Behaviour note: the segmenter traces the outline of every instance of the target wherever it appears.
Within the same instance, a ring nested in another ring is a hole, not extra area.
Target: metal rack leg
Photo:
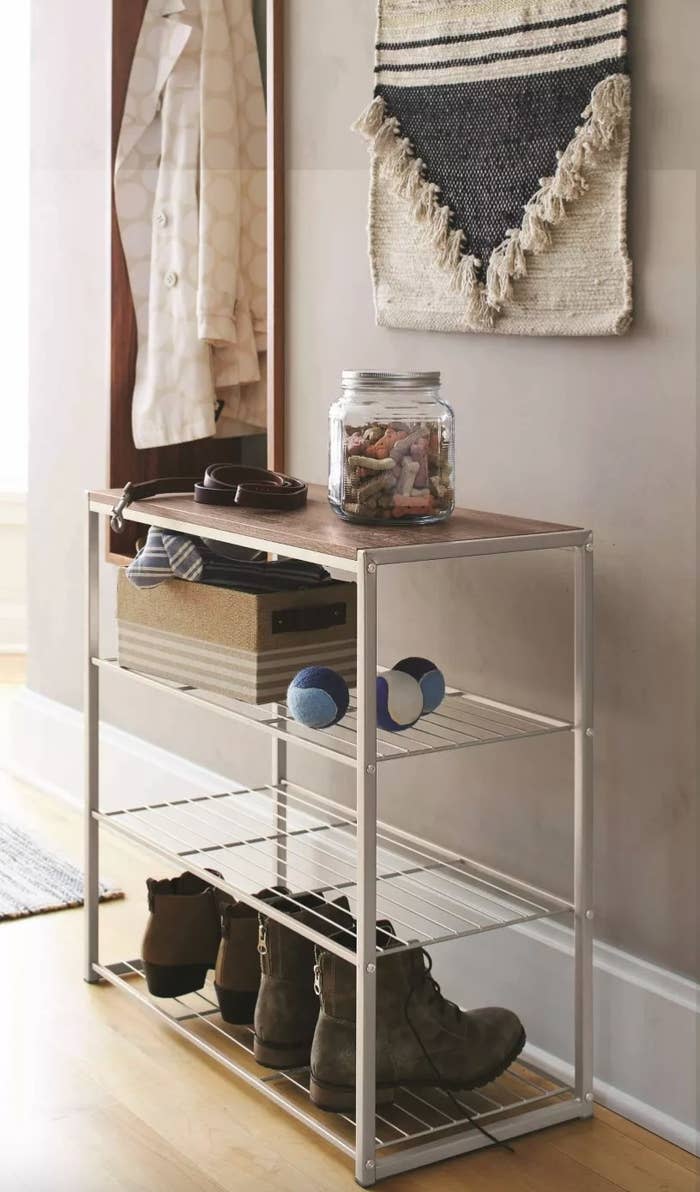
[[[99,824],[91,813],[99,808],[99,669],[91,662],[99,653],[99,515],[91,511],[88,505],[86,542],[85,619],[84,737],[85,759],[85,826],[84,899],[86,928],[85,981],[92,983],[100,981],[92,966],[98,962],[99,900]]]
[[[287,742],[282,739],[273,737],[271,744],[271,772],[272,786],[277,788],[275,796],[275,831],[278,835],[276,850],[275,877],[276,885],[287,885],[287,857],[285,840],[287,829],[287,796],[284,790],[279,790],[280,786],[287,775]]]
[[[590,1116],[593,1109],[593,547],[592,542],[575,549],[575,630],[574,639],[575,731],[575,846],[574,869],[575,936],[575,1093],[581,1104],[581,1116]]]
[[[363,1186],[375,1184],[376,1172],[375,1121],[376,1077],[376,828],[377,808],[376,785],[376,674],[377,652],[377,586],[376,565],[368,562],[364,551],[358,555],[357,602],[358,616],[357,645],[357,688],[358,710],[357,755],[357,876],[358,904],[356,992],[357,1016],[356,1051],[356,1181]]]

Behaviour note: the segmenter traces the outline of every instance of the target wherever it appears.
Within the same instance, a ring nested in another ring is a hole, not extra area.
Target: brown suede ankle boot
[[[149,992],[158,997],[174,997],[198,990],[205,984],[207,970],[215,965],[220,937],[220,900],[227,897],[196,875],[187,872],[174,879],[147,879],[149,917],[142,944],[142,959]]]
[[[503,1008],[486,1008],[465,1012],[444,998],[431,973],[431,957],[421,949],[391,954],[391,949],[377,959],[377,1034],[376,1051],[377,1105],[393,1101],[395,1086],[436,1086],[444,1089],[465,1090],[485,1085],[502,1073],[513,1062],[524,1046],[526,1035],[518,1016]],[[310,1095],[312,1102],[321,1108],[341,1113],[355,1108],[356,973],[353,966],[328,952],[320,952],[318,964],[321,1007],[312,1045]]]
[[[315,954],[313,942],[281,923],[261,916],[259,948],[261,967],[261,981],[254,1019],[254,1056],[260,1064],[277,1069],[308,1065],[319,1006],[314,981]],[[333,903],[327,903],[320,896],[311,893],[294,895],[294,902],[285,907],[282,899],[278,904],[281,909],[290,910],[295,920],[329,935],[341,934],[345,926],[352,928],[353,922],[347,899],[343,897]],[[353,937],[348,937],[347,946],[352,946]]]
[[[260,984],[260,957],[258,951],[259,916],[257,911],[243,903],[232,901],[222,909],[221,939],[215,967],[215,989],[223,1020],[231,1024],[240,1025],[252,1023]],[[258,892],[256,896],[259,900],[272,901],[289,892],[283,887],[275,887]]]

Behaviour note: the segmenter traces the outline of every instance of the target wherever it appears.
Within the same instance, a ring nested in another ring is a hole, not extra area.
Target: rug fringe
[[[465,299],[465,324],[473,330],[487,330],[491,328],[504,303],[512,294],[512,282],[527,275],[527,254],[541,254],[551,245],[551,230],[567,217],[567,204],[581,197],[588,190],[587,176],[604,152],[612,146],[622,125],[630,122],[631,86],[628,75],[615,74],[600,82],[593,90],[590,103],[582,114],[583,122],[564,151],[558,154],[558,163],[554,176],[540,180],[540,187],[525,206],[521,228],[509,229],[503,242],[493,250],[488,266],[485,285],[479,278],[480,261],[472,255],[462,253],[465,231],[451,227],[452,211],[439,201],[439,187],[425,177],[425,164],[416,154],[410,140],[402,136],[399,120],[390,115],[383,97],[376,96],[352,127],[370,141],[370,147],[381,162],[384,174],[409,204],[414,218],[423,228],[427,239],[435,250],[438,262],[451,274],[454,287]]]

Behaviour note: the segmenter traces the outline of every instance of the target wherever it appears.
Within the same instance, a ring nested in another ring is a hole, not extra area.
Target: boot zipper
[[[257,950],[261,957],[267,955],[267,941],[266,922],[260,915],[259,920],[258,937]]]

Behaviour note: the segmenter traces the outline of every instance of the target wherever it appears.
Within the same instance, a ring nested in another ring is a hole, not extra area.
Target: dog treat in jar
[[[454,416],[451,407],[440,396],[440,373],[343,372],[342,395],[330,408],[329,503],[342,518],[358,522],[377,522],[387,525],[431,523],[448,518],[454,509]]]

